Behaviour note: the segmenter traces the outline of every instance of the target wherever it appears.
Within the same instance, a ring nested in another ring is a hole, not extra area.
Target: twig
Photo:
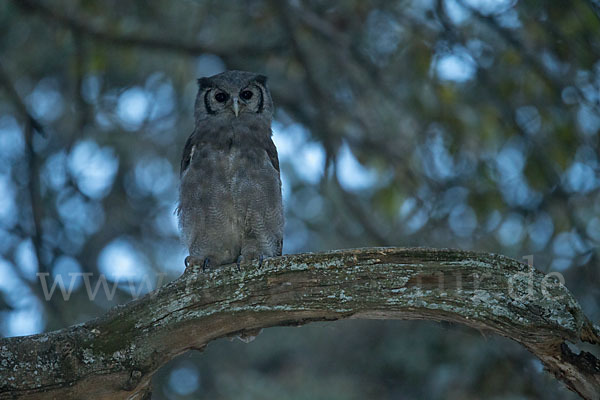
[[[31,125],[32,129],[39,133],[40,135],[45,136],[45,132],[43,127],[41,123],[36,120],[31,114],[28,110],[27,107],[12,84],[12,81],[5,70],[2,64],[0,62],[0,86],[3,86],[6,92],[19,112],[27,119],[27,123]]]
[[[333,183],[335,188],[339,194],[342,202],[350,213],[360,224],[368,235],[374,240],[376,245],[381,246],[391,246],[395,244],[393,238],[391,240],[379,230],[379,225],[375,219],[376,213],[367,211],[360,203],[356,196],[348,192],[344,189],[339,181],[337,173],[337,165],[334,163]]]
[[[89,113],[89,108],[82,96],[83,86],[83,81],[85,74],[85,59],[86,57],[84,44],[80,32],[74,32],[74,38],[75,50],[74,61],[75,67],[74,71],[75,77],[75,92],[74,94],[77,117],[75,119],[75,134],[81,135],[89,119],[90,111]],[[74,140],[69,140],[68,147],[69,149],[72,145]]]

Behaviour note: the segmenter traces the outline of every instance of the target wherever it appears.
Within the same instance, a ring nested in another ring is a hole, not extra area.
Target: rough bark
[[[455,322],[508,337],[520,343],[541,360],[547,370],[584,398],[598,400],[600,391],[600,361],[589,353],[572,351],[572,344],[587,342],[600,347],[600,329],[589,321],[565,286],[524,264],[502,256],[451,250],[383,248],[367,248],[315,254],[290,255],[266,260],[260,270],[254,266],[239,272],[230,267],[208,272],[194,270],[142,298],[112,309],[104,317],[58,331],[24,337],[5,338],[0,341],[0,399],[18,398],[29,399],[141,399],[145,397],[152,374],[167,361],[190,349],[201,349],[212,340],[227,336],[249,335],[260,328],[348,318],[377,319],[420,319]]]

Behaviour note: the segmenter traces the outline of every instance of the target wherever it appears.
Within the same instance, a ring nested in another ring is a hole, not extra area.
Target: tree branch
[[[600,20],[600,1],[598,0],[587,0],[586,2],[591,10],[595,13],[596,17]]]
[[[155,50],[172,51],[190,55],[198,55],[204,53],[211,53],[219,55],[225,53],[229,54],[246,55],[255,54],[262,51],[267,52],[277,50],[275,46],[252,46],[244,45],[240,47],[230,46],[226,47],[216,46],[208,44],[188,43],[173,38],[159,37],[147,37],[113,32],[79,16],[75,16],[64,13],[41,2],[33,0],[15,0],[16,4],[24,11],[33,14],[37,14],[44,18],[55,22],[61,26],[77,33],[88,36],[96,40],[120,46],[147,48]]]
[[[0,66],[0,83],[11,100],[13,105],[25,121],[24,133],[25,153],[27,164],[27,178],[28,196],[31,210],[32,230],[23,229],[23,235],[31,237],[39,272],[49,272],[49,267],[45,261],[42,253],[43,239],[42,221],[43,217],[43,200],[41,192],[40,173],[40,163],[33,144],[35,132],[45,138],[47,134],[43,126],[29,111],[23,100],[13,85],[12,80],[1,63]],[[54,302],[44,302],[44,297],[41,288],[33,284],[26,279],[19,267],[15,265],[14,270],[22,281],[30,288],[32,292],[44,306],[50,316],[60,322],[64,322],[63,314],[56,306]]]
[[[18,112],[22,114],[25,118],[27,123],[36,131],[41,135],[44,136],[46,135],[44,130],[42,124],[35,119],[28,110],[27,107],[16,90],[12,83],[11,79],[6,72],[2,64],[0,64],[0,86],[3,86],[7,94],[13,103]]]
[[[501,39],[518,51],[523,60],[532,70],[547,86],[554,94],[557,100],[561,98],[562,89],[575,81],[573,71],[567,75],[567,79],[563,79],[555,74],[549,73],[543,63],[531,48],[527,46],[510,30],[499,25],[493,16],[484,14],[475,7],[469,5],[462,0],[458,0],[459,5],[471,13],[480,21],[498,34]],[[587,97],[583,93],[581,89],[578,85],[573,85],[579,96],[578,100],[596,110],[600,109],[596,103],[588,101]]]
[[[38,263],[41,272],[47,272],[47,268],[44,264],[41,256],[42,234],[41,224],[43,207],[42,203],[40,187],[40,177],[39,164],[35,152],[33,144],[33,137],[36,130],[40,135],[45,135],[42,125],[30,114],[25,104],[12,84],[11,80],[0,63],[0,85],[4,87],[15,107],[23,116],[25,120],[24,139],[26,147],[26,155],[28,163],[28,176],[29,198],[31,205],[33,227],[32,240]]]
[[[137,399],[146,396],[151,376],[165,362],[190,349],[202,349],[212,340],[228,336],[245,336],[260,328],[348,318],[375,319],[420,319],[455,322],[508,337],[520,343],[541,360],[547,370],[584,398],[595,399],[600,391],[600,361],[589,353],[575,354],[567,344],[585,342],[600,346],[600,329],[589,321],[567,289],[527,265],[502,256],[452,250],[381,248],[368,248],[313,254],[300,254],[268,259],[261,269],[251,269],[238,272],[229,267],[208,272],[192,271],[145,297],[115,308],[99,319],[58,331],[26,337],[7,338],[0,341],[0,399],[19,397],[24,399],[53,398]]]

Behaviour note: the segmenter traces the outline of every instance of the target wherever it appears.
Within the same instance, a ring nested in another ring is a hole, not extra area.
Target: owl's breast
[[[230,203],[236,207],[244,207],[239,200],[247,198],[259,199],[264,196],[269,195],[280,190],[279,172],[273,167],[265,150],[258,147],[251,146],[246,148],[233,144],[229,146],[222,147],[211,145],[195,150],[190,167],[185,172],[181,180],[181,192],[192,193],[191,200],[201,204],[218,203],[225,209]]]
[[[261,237],[261,251],[265,254],[280,254],[283,223],[283,212],[278,164],[273,162],[273,151],[264,147],[263,143],[250,136],[243,137],[232,135],[226,140],[202,140],[195,143],[188,167],[184,171],[181,178],[179,214],[182,233],[190,249],[190,254],[202,255],[209,249],[218,248],[220,252],[230,253],[238,256],[246,240]],[[216,139],[222,139],[226,136],[222,135]]]

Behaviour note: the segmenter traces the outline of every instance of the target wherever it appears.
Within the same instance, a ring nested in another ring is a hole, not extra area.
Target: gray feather
[[[231,71],[212,77],[202,79],[197,98],[195,113],[196,127],[186,142],[181,164],[180,198],[178,212],[182,238],[189,250],[190,256],[197,260],[209,259],[214,266],[242,260],[247,261],[261,257],[281,255],[283,234],[283,212],[279,166],[276,150],[271,138],[272,101],[263,76],[239,71]],[[232,102],[236,96],[241,103],[239,116],[234,115]],[[240,95],[245,89],[254,92],[249,100],[242,103]],[[230,98],[222,104],[214,98],[218,92],[223,92]]]

